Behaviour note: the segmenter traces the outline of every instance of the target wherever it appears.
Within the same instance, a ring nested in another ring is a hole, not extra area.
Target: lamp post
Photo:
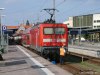
[[[80,46],[81,44],[81,23],[82,25],[81,20],[81,16],[80,19]]]
[[[1,45],[2,43],[2,26],[1,19],[3,15],[2,16],[0,11],[0,34],[1,40],[0,38],[1,41]],[[0,8],[0,10],[4,10],[6,8]]]
[[[79,45],[81,45],[81,33],[82,35],[81,31],[82,33],[82,28],[83,20],[83,16],[79,16],[79,24],[80,28],[79,35]]]

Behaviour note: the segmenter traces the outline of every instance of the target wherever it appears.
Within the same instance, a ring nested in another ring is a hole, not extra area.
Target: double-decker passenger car
[[[31,28],[27,28],[29,29],[24,30],[23,34],[21,34],[21,44],[26,47],[29,47],[31,43],[31,39],[30,32]]]

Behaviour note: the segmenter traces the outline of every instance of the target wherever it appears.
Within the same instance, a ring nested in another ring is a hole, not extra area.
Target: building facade
[[[67,21],[64,22],[65,25],[66,23],[69,29],[69,33],[70,31],[69,35],[70,34],[73,35],[71,37],[73,38],[74,35],[74,38],[80,37],[78,38],[81,39],[81,37],[84,37],[82,36],[86,34],[87,36],[87,34],[91,37],[87,38],[91,41],[96,41],[100,42],[100,14],[98,13],[99,14],[94,14],[82,15],[69,17]],[[70,33],[73,32],[72,33],[72,34]]]
[[[100,29],[100,14],[94,14],[93,17],[93,29]]]
[[[79,27],[83,28],[96,29],[100,29],[100,14],[89,14],[87,15],[83,15],[77,16],[69,17],[67,21],[66,21],[62,23],[67,24],[68,28],[81,28]]]

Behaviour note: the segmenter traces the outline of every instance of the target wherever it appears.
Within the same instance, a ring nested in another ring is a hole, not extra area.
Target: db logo
[[[2,30],[4,31],[8,29],[7,28],[6,26],[2,26]]]

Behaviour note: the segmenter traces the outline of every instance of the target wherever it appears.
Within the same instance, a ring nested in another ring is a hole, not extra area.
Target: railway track
[[[88,57],[85,58],[84,56],[84,60],[82,63],[81,55],[76,55],[78,56],[74,55],[70,55],[72,54],[70,53],[65,57],[66,59],[65,58],[66,61],[64,65],[60,65],[60,63],[57,63],[56,65],[72,73],[74,74],[72,75],[100,75],[100,71],[99,71],[88,66],[87,68],[86,66],[89,64],[93,64],[94,66],[95,64],[100,67],[100,60],[98,59],[92,58],[90,57],[86,58]],[[28,48],[30,51],[34,52],[39,55],[42,55],[40,53],[32,49]],[[73,57],[70,57],[71,56]],[[84,67],[84,66],[85,66],[86,67]],[[96,67],[97,66],[95,66],[95,67]],[[100,69],[99,68],[99,70],[100,70]]]
[[[100,59],[89,59],[88,62],[91,63],[96,64],[100,66]]]
[[[84,55],[75,53],[70,53],[70,55],[74,55],[80,57],[82,62],[85,60],[89,61],[88,62],[100,65],[100,58],[97,58]]]
[[[98,74],[97,73],[97,72],[91,69],[84,69],[79,66],[74,65],[67,63],[63,64],[65,65],[56,64],[60,67],[61,67],[66,70],[72,73],[74,74],[72,75],[100,75]]]
[[[95,58],[90,58],[92,57],[88,58],[90,57],[86,58],[85,57],[83,62],[80,56],[71,55],[70,53],[69,57],[67,54],[66,59],[66,61],[64,65],[56,64],[59,66],[66,70],[67,70],[72,73],[74,74],[72,75],[100,75],[100,67],[99,69],[100,65],[100,60]]]

